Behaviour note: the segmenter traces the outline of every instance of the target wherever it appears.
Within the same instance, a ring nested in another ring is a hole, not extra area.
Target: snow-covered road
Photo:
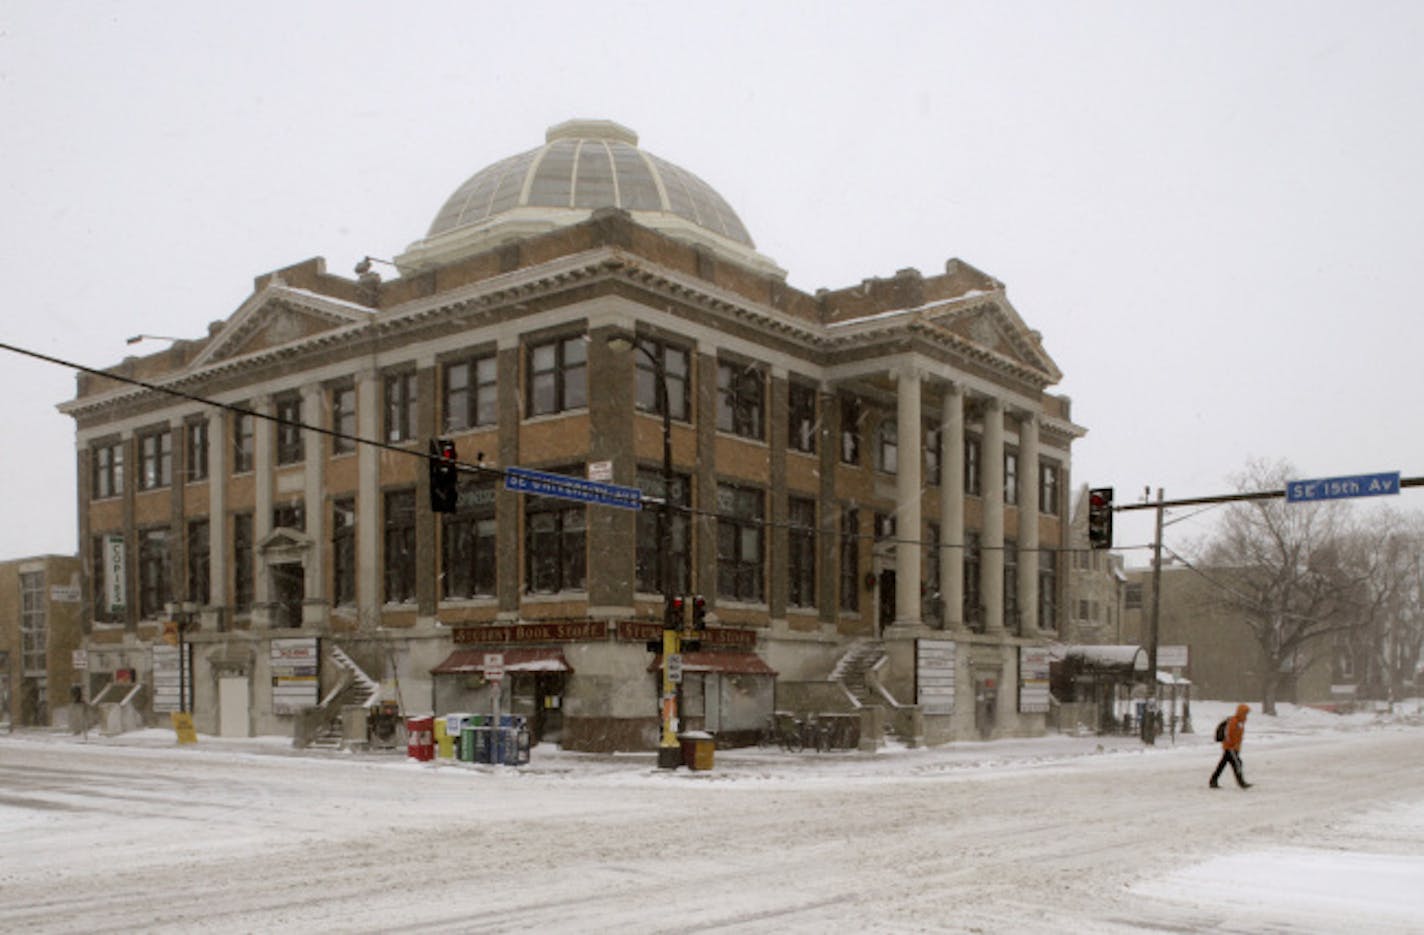
[[[862,932],[1417,931],[1424,906],[1424,727],[1408,723],[1272,731],[1258,715],[1249,728],[1245,761],[1255,789],[1206,789],[1215,748],[1198,734],[1145,751],[1132,739],[1053,738],[863,755],[719,751],[711,773],[659,772],[648,757],[586,757],[541,747],[526,770],[417,763],[390,756],[296,756],[272,741],[226,742],[206,738],[195,748],[176,749],[162,731],[86,743],[52,734],[0,735],[0,930],[88,932],[113,928],[148,931],[612,931]]]

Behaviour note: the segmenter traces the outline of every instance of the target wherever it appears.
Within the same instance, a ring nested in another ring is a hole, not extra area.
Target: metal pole
[[[663,462],[662,466],[663,502],[659,517],[659,564],[665,611],[664,619],[660,709],[661,715],[661,730],[658,764],[660,768],[677,768],[681,763],[681,752],[676,735],[681,714],[681,686],[673,682],[670,667],[672,655],[680,651],[680,621],[674,619],[674,583],[673,579],[671,497],[673,484],[670,404],[666,371],[662,361],[635,340],[635,344],[653,362],[656,376],[662,417]]]
[[[1156,717],[1158,697],[1157,670],[1160,612],[1162,545],[1164,518],[1164,491],[1159,487],[1157,494],[1153,570],[1153,592],[1148,651],[1148,673],[1147,702],[1142,728],[1142,738],[1145,743],[1151,745],[1155,743]]]

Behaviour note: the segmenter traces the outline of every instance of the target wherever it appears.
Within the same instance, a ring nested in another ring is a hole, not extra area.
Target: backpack
[[[1215,736],[1216,742],[1224,742],[1226,738],[1227,730],[1229,719],[1224,719],[1216,727]]]

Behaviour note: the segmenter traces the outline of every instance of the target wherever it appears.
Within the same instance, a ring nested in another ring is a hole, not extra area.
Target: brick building
[[[45,555],[0,563],[0,722],[15,726],[50,726],[70,699],[71,686],[80,684],[72,664],[74,650],[79,648],[82,640],[79,561],[73,556]]]
[[[703,651],[687,656],[686,719],[729,736],[757,729],[774,706],[823,707],[870,696],[915,738],[1041,733],[1047,706],[1045,647],[1064,621],[1070,444],[1084,432],[1071,421],[1068,399],[1046,392],[1061,374],[996,280],[955,259],[930,277],[911,269],[841,289],[800,293],[756,246],[729,205],[698,177],[641,149],[633,132],[607,121],[573,121],[550,128],[545,144],[477,171],[439,210],[428,233],[386,267],[362,262],[354,279],[329,274],[317,258],[257,277],[251,297],[202,337],[112,367],[110,375],[182,391],[195,401],[107,377],[80,375],[76,397],[60,407],[76,420],[86,629],[94,672],[151,669],[152,647],[175,607],[190,615],[191,693],[200,731],[281,733],[358,681],[397,691],[406,710],[485,710],[484,652],[506,654],[506,703],[534,718],[540,735],[576,749],[641,749],[655,742],[657,692],[647,640],[660,629],[662,561],[679,593],[705,595],[711,614]],[[516,466],[637,488],[679,506],[664,546],[656,507],[636,511],[514,492],[501,473]],[[453,438],[462,461],[491,469],[463,472],[457,513],[431,513],[425,456],[431,437]],[[662,470],[665,426],[674,465],[666,492]]]

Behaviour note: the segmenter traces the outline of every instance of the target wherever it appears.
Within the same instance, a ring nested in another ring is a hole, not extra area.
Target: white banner
[[[916,699],[924,714],[940,715],[953,713],[956,682],[956,643],[952,640],[918,639],[916,643]]]
[[[272,688],[272,709],[274,714],[295,714],[307,707],[315,707],[319,699],[318,661],[319,652],[317,637],[303,638],[272,639],[270,657]]]

